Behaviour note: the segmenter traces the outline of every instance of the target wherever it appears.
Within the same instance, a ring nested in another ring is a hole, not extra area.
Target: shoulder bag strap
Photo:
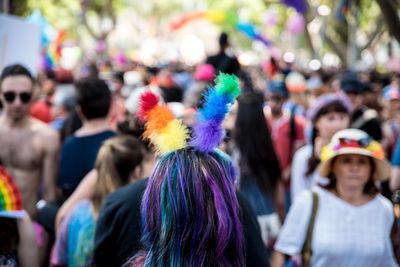
[[[312,191],[312,200],[313,198],[312,207],[312,212],[310,218],[309,224],[308,225],[306,239],[303,247],[302,254],[302,267],[311,267],[312,245],[313,230],[318,207],[318,195],[316,192]]]

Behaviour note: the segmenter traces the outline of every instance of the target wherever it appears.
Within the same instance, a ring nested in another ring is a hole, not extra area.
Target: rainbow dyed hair
[[[186,142],[188,136],[186,127],[182,125],[165,109],[158,105],[158,98],[150,93],[142,96],[138,117],[146,123],[145,138],[149,138],[157,148],[162,155],[158,161],[150,178],[142,200],[141,214],[143,223],[142,242],[147,253],[145,257],[143,266],[245,266],[243,232],[239,216],[239,207],[235,192],[235,175],[233,166],[229,156],[216,149],[223,136],[221,124],[228,110],[228,106],[240,92],[237,77],[229,75],[220,74],[216,80],[217,84],[215,89],[211,88],[206,95],[204,108],[200,111],[198,124],[193,129],[193,138],[189,141],[190,147]],[[172,132],[171,127],[179,126]],[[174,125],[169,126],[175,120]],[[164,134],[162,138],[158,136]],[[168,139],[168,143],[163,142]]]
[[[242,229],[239,217],[239,208],[235,193],[234,178],[234,169],[228,156],[216,150],[210,153],[204,153],[190,147],[186,147],[162,157],[157,164],[151,176],[143,198],[142,207],[143,232],[142,241],[147,252],[144,266],[244,266],[244,241]]]

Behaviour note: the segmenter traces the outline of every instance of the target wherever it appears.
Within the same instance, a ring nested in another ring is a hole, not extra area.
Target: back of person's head
[[[269,82],[267,86],[267,94],[274,95],[278,95],[281,97],[285,98],[285,99],[289,97],[289,92],[288,90],[285,82],[281,80],[273,80]]]
[[[240,154],[239,164],[241,167],[241,173],[242,177],[253,177],[266,192],[273,192],[277,185],[281,175],[278,159],[274,149],[273,144],[263,111],[263,95],[249,92],[241,94],[238,99],[238,111],[235,123],[234,134],[234,141],[239,150]]]
[[[342,77],[340,81],[340,87],[345,93],[350,94],[360,94],[364,93],[365,89],[365,85],[360,80],[358,77],[356,72],[350,70],[346,70],[342,75]]]
[[[113,71],[112,78],[116,80],[122,84],[124,84],[124,72],[120,71],[115,71],[114,73]]]
[[[219,37],[219,44],[221,48],[225,48],[225,47],[229,46],[229,37],[227,33],[226,32],[222,32]]]
[[[243,241],[241,225],[238,215],[239,208],[235,193],[234,180],[234,168],[228,156],[218,151],[207,153],[200,152],[190,147],[187,147],[166,155],[158,161],[150,178],[148,186],[144,194],[142,205],[142,217],[145,222],[143,232],[143,242],[148,253],[145,266],[243,266],[241,255],[231,254],[236,252],[240,253],[244,249],[241,245]]]
[[[98,178],[95,193],[93,200],[95,211],[99,211],[101,205],[104,199],[108,194],[125,185],[131,181],[132,175],[137,167],[140,175],[141,164],[144,156],[144,149],[140,141],[134,137],[125,135],[111,138],[104,142],[99,151],[96,159],[95,168],[98,174]]]
[[[111,93],[108,86],[105,81],[98,79],[87,78],[81,80],[76,83],[77,95],[77,103],[81,111],[83,116],[88,120],[102,118],[106,118],[109,112],[111,104]]]
[[[35,80],[30,71],[24,66],[20,64],[13,64],[5,67],[2,71],[0,78],[0,85],[6,78],[16,76],[24,76],[31,80],[33,84],[35,81]]]
[[[200,112],[200,120],[193,128],[193,136],[189,139],[189,131],[180,121],[176,119],[166,105],[159,104],[159,99],[154,93],[148,92],[141,96],[141,106],[138,112],[138,116],[141,120],[146,122],[145,138],[150,139],[161,156],[153,170],[144,194],[141,208],[143,225],[142,240],[146,253],[143,266],[244,266],[244,243],[242,227],[239,218],[239,207],[235,192],[235,174],[232,162],[228,156],[216,148],[223,138],[221,123],[228,109],[228,104],[232,103],[239,93],[239,81],[236,77],[228,75],[218,75],[216,89],[208,92],[205,98],[205,103]]]

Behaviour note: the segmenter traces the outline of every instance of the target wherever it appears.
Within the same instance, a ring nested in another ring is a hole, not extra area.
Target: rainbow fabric
[[[343,149],[351,149],[351,148],[355,149],[364,150],[368,154],[375,158],[383,160],[385,156],[383,148],[379,143],[375,141],[370,138],[363,140],[357,140],[349,138],[347,139],[340,139],[333,143],[329,144],[322,149],[320,157],[321,161],[325,161],[334,157],[339,152]]]
[[[140,105],[137,116],[143,122],[145,122],[146,129],[143,135],[144,139],[149,139],[155,146],[156,152],[159,154],[164,154],[186,147],[186,141],[189,136],[189,131],[182,123],[175,118],[171,111],[167,106],[159,104],[159,97],[149,90],[141,95],[140,101]]]
[[[0,166],[0,216],[18,218],[24,215],[20,193],[17,187],[13,181],[11,177],[5,170],[3,166]]]

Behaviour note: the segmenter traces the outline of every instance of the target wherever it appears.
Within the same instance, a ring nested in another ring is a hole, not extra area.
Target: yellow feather
[[[161,129],[157,133],[149,135],[151,140],[156,146],[157,152],[160,154],[165,154],[170,152],[176,150],[186,147],[186,141],[189,135],[188,130],[180,121],[174,119],[167,124],[167,126]]]

